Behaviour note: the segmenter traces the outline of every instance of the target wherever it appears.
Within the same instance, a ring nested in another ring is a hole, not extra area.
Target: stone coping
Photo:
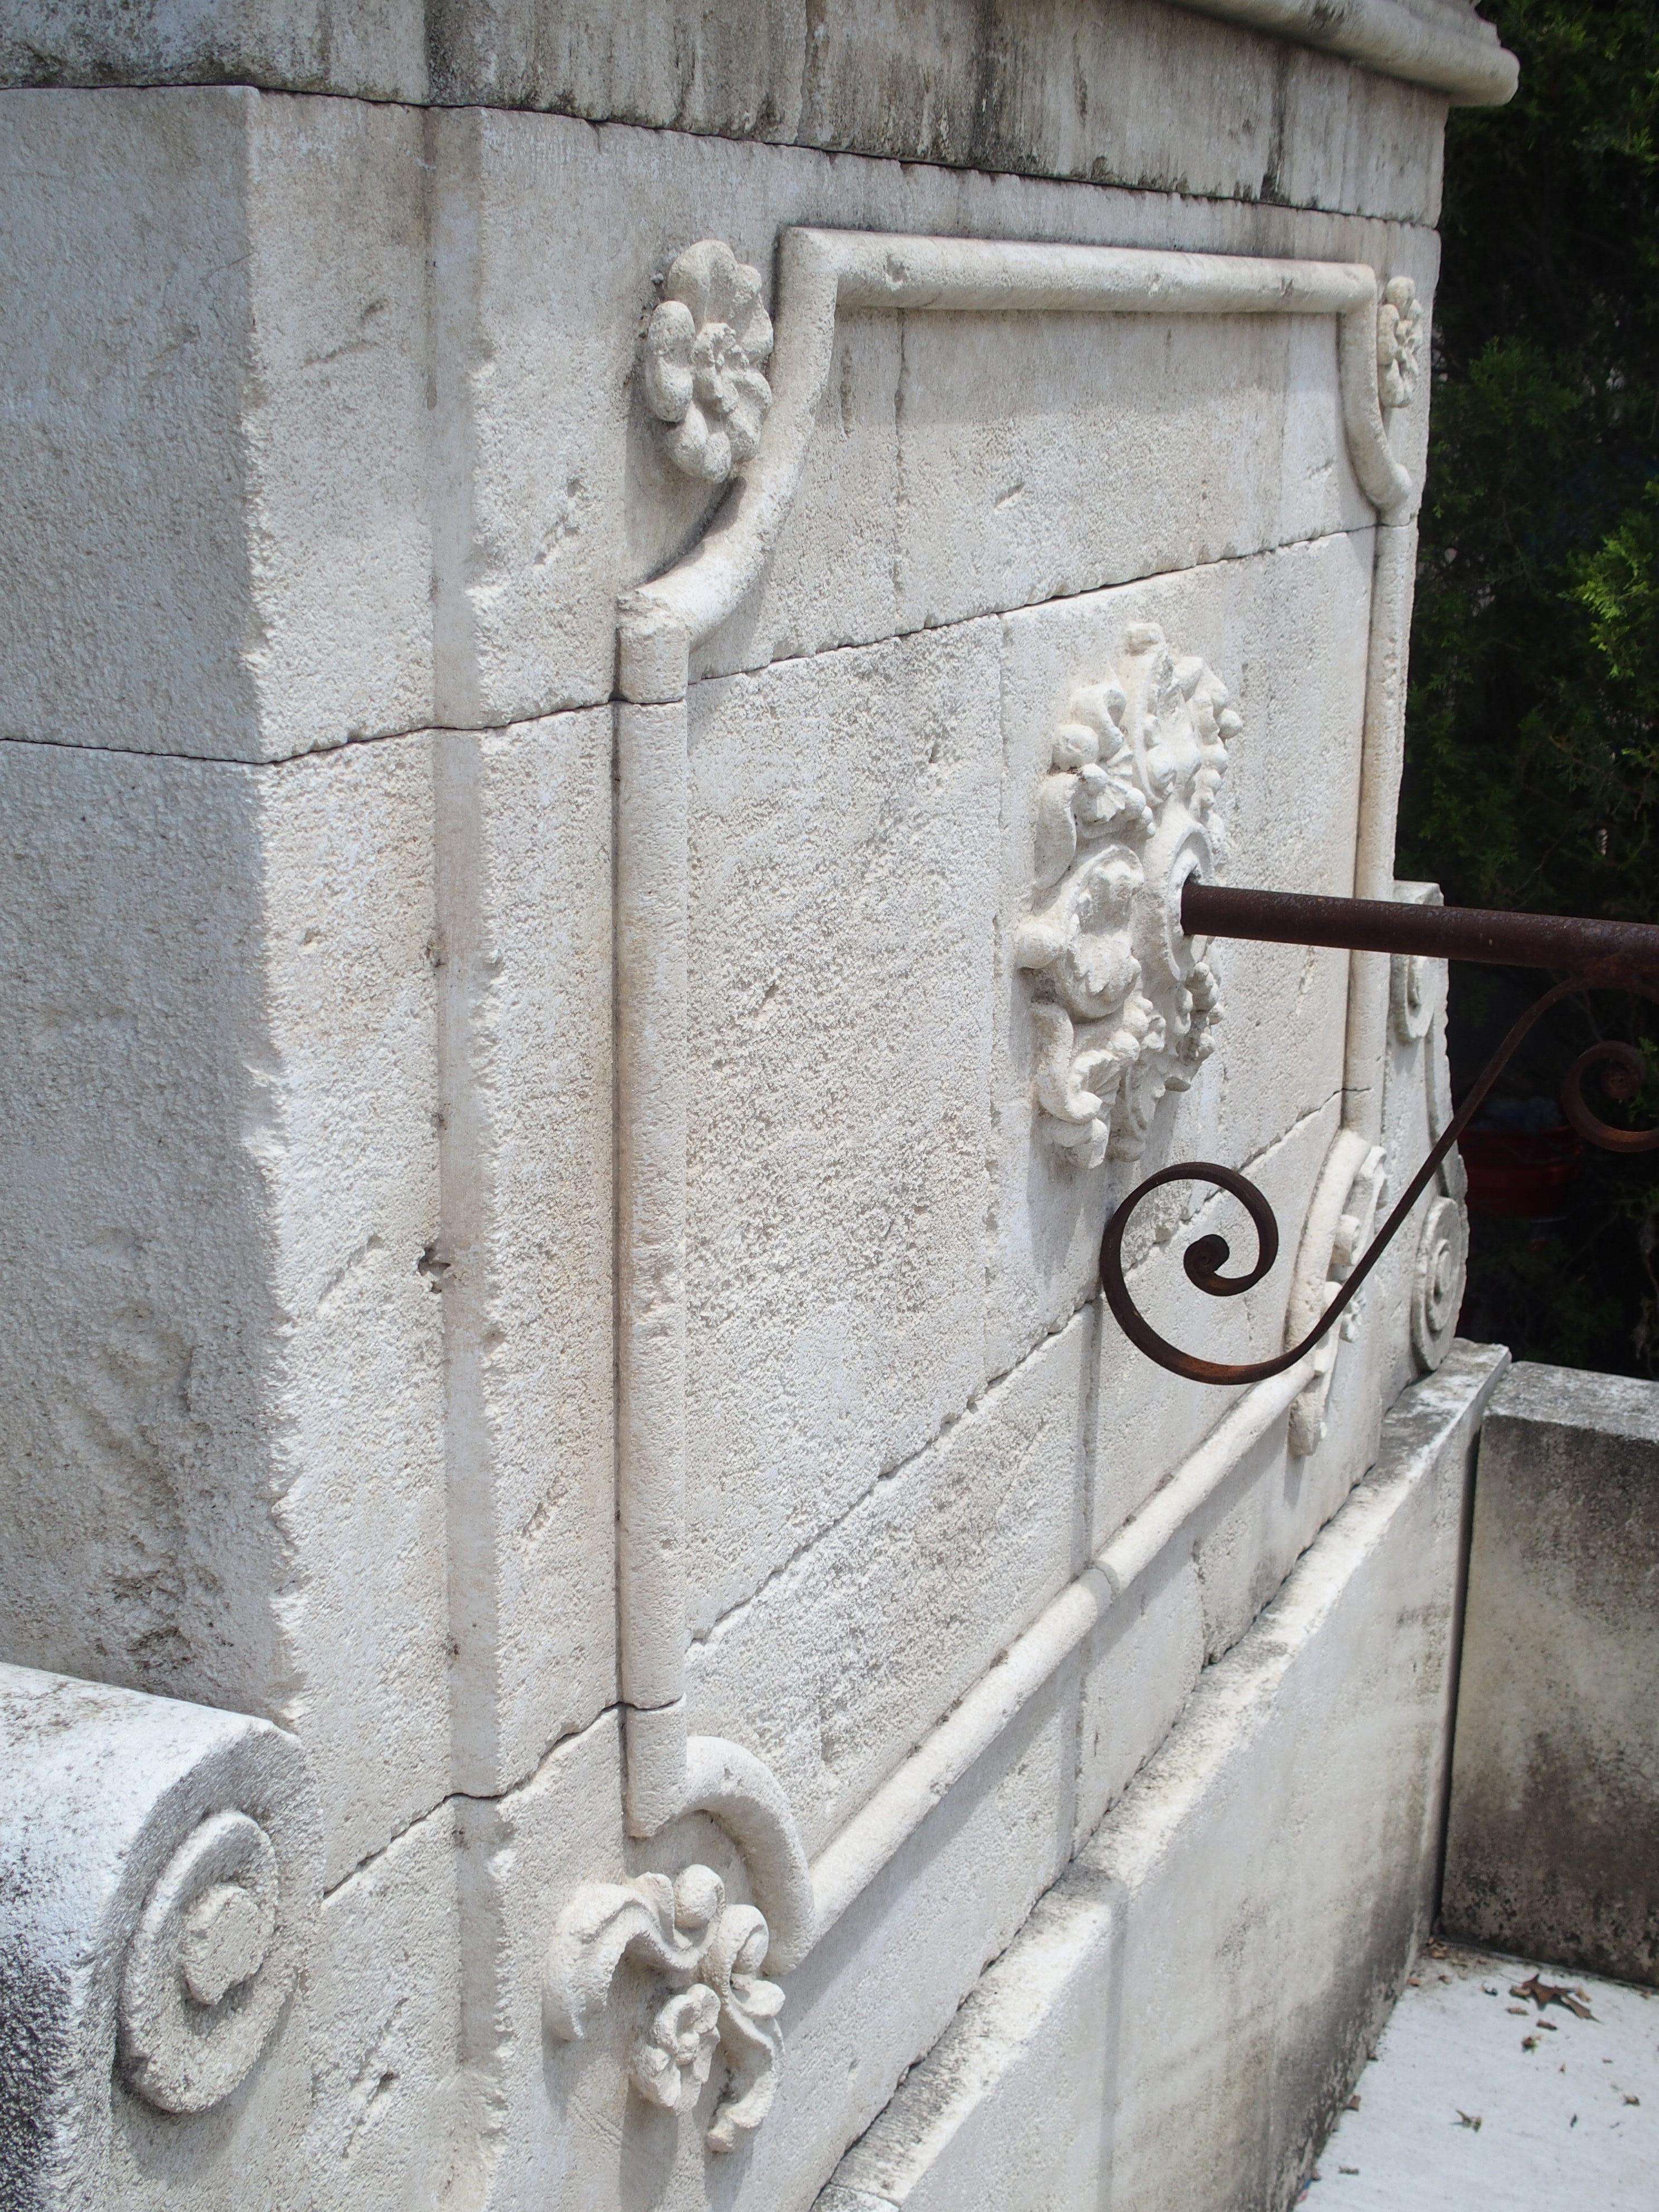
[[[1512,97],[1518,81],[1518,63],[1499,43],[1496,31],[1468,6],[1438,6],[1431,0],[1175,0],[1175,4],[1204,15],[1248,25],[1291,41],[1328,51],[1382,74],[1443,93],[1455,104],[1502,105]]]
[[[351,0],[243,0],[228,6],[173,0],[133,10],[118,0],[14,0],[0,26],[0,86],[81,88],[240,83],[269,90],[321,93],[416,104],[525,107],[584,115],[589,120],[644,121],[789,143],[815,33],[801,0],[738,0],[725,21],[709,26],[677,0],[651,0],[623,31],[594,0],[383,0],[369,9]],[[1170,7],[1237,24],[1468,105],[1501,104],[1514,94],[1518,64],[1466,0],[1072,0],[1054,21],[1024,21],[1018,7],[984,13],[963,4],[959,24],[940,18],[931,70],[945,104],[965,61],[969,78],[1071,75],[1103,34],[1168,66]],[[892,64],[882,24],[854,10],[836,27],[837,68],[882,75]],[[831,112],[805,140],[909,159],[930,157],[901,126],[891,146],[868,145]],[[696,80],[664,106],[655,82],[668,55]],[[901,81],[915,59],[908,56],[891,89],[903,109]]]

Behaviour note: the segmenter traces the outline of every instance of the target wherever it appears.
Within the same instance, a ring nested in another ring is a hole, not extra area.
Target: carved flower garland
[[[1425,314],[1412,279],[1399,276],[1390,280],[1384,289],[1377,315],[1377,355],[1380,403],[1384,410],[1397,410],[1411,403],[1420,372]]]
[[[1188,1087],[1212,1045],[1219,1002],[1213,972],[1179,927],[1179,890],[1189,874],[1213,874],[1219,841],[1212,805],[1227,765],[1227,746],[1242,726],[1218,677],[1197,657],[1176,659],[1156,625],[1132,626],[1120,670],[1076,687],[1053,743],[1052,768],[1037,793],[1034,897],[1015,939],[1014,962],[1031,977],[1037,1054],[1035,1093],[1048,1134],[1064,1153],[1097,1166],[1104,1157],[1138,1158],[1163,1093]]]
[[[685,474],[712,483],[721,483],[758,450],[761,425],[772,403],[772,392],[762,369],[774,347],[773,326],[761,300],[762,279],[754,267],[738,262],[725,243],[708,239],[686,249],[674,262],[665,282],[663,299],[651,317],[644,341],[645,396],[652,412],[672,431],[666,441],[671,459]]]

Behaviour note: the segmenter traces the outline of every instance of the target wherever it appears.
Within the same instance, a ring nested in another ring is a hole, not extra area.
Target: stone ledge
[[[1261,144],[1311,123],[1285,79],[1280,46],[1330,57],[1417,91],[1471,105],[1504,101],[1513,94],[1517,65],[1465,0],[1066,0],[1038,17],[1005,1],[988,10],[964,0],[944,0],[924,26],[870,5],[823,18],[803,0],[741,0],[712,13],[679,0],[647,0],[624,15],[589,0],[164,0],[139,10],[116,0],[16,0],[0,33],[0,84],[83,88],[231,84],[417,104],[520,107],[907,159],[1170,186],[1176,168],[1132,175],[1121,167],[1124,77],[1133,76],[1135,105],[1166,92],[1168,153],[1184,155],[1182,94],[1227,67],[1246,106],[1265,100]],[[1218,20],[1224,30],[1190,22],[1194,14]]]

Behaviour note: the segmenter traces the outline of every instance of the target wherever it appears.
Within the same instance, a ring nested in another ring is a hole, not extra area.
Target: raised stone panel
[[[0,726],[9,736],[213,758],[268,759],[418,726],[431,719],[430,542],[428,524],[424,180],[420,117],[392,107],[270,98],[230,88],[161,94],[19,92],[0,95],[0,275],[9,302],[0,437],[9,522],[0,532]]]
[[[612,715],[601,708],[495,732],[436,738],[438,932],[443,993],[442,1079],[443,1240],[430,1280],[441,1289],[447,1389],[456,1785],[489,1795],[529,1774],[552,1741],[588,1723],[615,1695],[613,1352],[611,1288],[612,1186],[611,831]]]
[[[1000,745],[997,625],[986,623],[696,687],[690,702],[691,834],[688,1313],[688,1525],[694,1626],[709,1626],[965,1407],[983,1383],[981,1236],[988,1133],[991,962]]]
[[[1009,1640],[1078,1569],[1088,1411],[1096,1351],[1096,1316],[1085,1312],[981,1399],[935,1443],[881,1479],[836,1524],[692,1647],[689,1689],[694,1725],[706,1733],[746,1735],[784,1782],[810,1850],[829,1840],[930,1727],[981,1676]]]
[[[1002,709],[1006,753],[994,1090],[998,1155],[988,1263],[988,1337],[992,1372],[1000,1371],[1091,1291],[1106,1212],[1144,1172],[1180,1158],[1255,1159],[1341,1091],[1347,968],[1343,953],[1233,943],[1215,951],[1223,1006],[1215,1048],[1190,1091],[1163,1101],[1146,1157],[1088,1176],[1045,1134],[1031,1088],[1037,1048],[1030,976],[1015,965],[1017,929],[1033,897],[1038,793],[1075,690],[1120,665],[1132,624],[1158,623],[1176,656],[1198,655],[1217,673],[1242,721],[1214,805],[1232,879],[1261,887],[1351,894],[1358,816],[1358,735],[1364,718],[1372,533],[1362,531],[1039,608],[1006,618]],[[1206,1327],[1225,1333],[1242,1325],[1243,1314],[1206,1303]],[[1284,1273],[1260,1294],[1264,1305],[1284,1295]]]
[[[858,344],[847,342],[796,502],[753,612],[732,623],[710,650],[711,665],[747,664],[1072,596],[1113,583],[1365,526],[1371,514],[1351,476],[1338,406],[1334,328],[1329,319],[910,315],[860,319]]]

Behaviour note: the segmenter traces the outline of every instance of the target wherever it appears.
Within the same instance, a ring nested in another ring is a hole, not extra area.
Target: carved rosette
[[[1385,411],[1410,405],[1420,373],[1424,330],[1424,313],[1413,279],[1398,276],[1387,283],[1379,302],[1377,318],[1377,356],[1380,404]]]
[[[1037,1058],[1035,1091],[1046,1133],[1062,1153],[1096,1167],[1104,1158],[1137,1158],[1164,1091],[1186,1089],[1213,1046],[1219,1007],[1216,979],[1198,941],[1180,929],[1180,890],[1189,875],[1214,878],[1222,845],[1212,805],[1240,721],[1218,678],[1197,657],[1176,658],[1155,624],[1132,626],[1118,667],[1074,689],[1037,797],[1034,896],[1015,939],[1014,961],[1031,978]]]
[[[643,346],[644,394],[652,413],[668,428],[666,447],[675,465],[690,477],[720,483],[758,451],[762,423],[773,402],[770,386],[762,370],[774,347],[773,326],[762,301],[762,277],[753,267],[737,261],[729,246],[707,239],[686,249],[676,258],[664,283],[663,296],[647,328]]]
[[[622,1884],[595,1883],[580,1891],[561,1914],[550,1942],[544,1978],[544,2019],[549,2034],[560,2040],[579,2040],[611,2002],[614,1978],[624,1958],[647,1971],[654,1985],[631,2044],[629,2076],[641,2096],[665,2111],[684,2114],[696,2106],[720,2056],[727,2076],[704,2135],[710,2149],[725,2153],[762,2123],[773,2100],[783,2054],[776,2021],[785,1995],[763,1972],[771,1938],[765,1917],[753,1906],[726,1904],[723,1881],[707,1866],[693,1864],[672,1879],[653,1872]]]

